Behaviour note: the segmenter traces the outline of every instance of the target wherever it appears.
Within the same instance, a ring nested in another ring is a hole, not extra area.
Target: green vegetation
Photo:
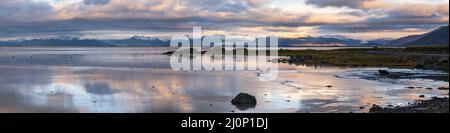
[[[381,67],[404,68],[409,68],[432,69],[448,71],[448,47],[421,47],[399,48],[375,48],[349,49],[327,50],[279,50],[279,56],[288,56],[291,58],[285,62],[300,65],[319,65],[330,66],[353,67]]]
[[[446,46],[433,46],[429,47],[419,46],[415,46],[413,47],[408,47],[403,50],[404,52],[415,53],[413,52],[428,54],[448,54],[449,50],[447,49],[450,47]]]

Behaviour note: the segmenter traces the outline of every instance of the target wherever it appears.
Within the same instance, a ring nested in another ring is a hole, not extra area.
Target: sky
[[[0,40],[27,39],[60,36],[69,36],[94,39],[108,39],[125,38],[135,35],[159,37],[169,37],[175,34],[192,34],[192,27],[197,26],[202,27],[204,34],[229,34],[260,35],[275,35],[288,38],[310,36],[338,35],[358,39],[366,40],[382,38],[395,38],[428,32],[441,26],[449,25],[449,0],[0,0]]]

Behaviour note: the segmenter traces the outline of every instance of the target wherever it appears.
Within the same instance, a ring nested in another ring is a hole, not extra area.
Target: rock
[[[434,98],[430,100],[420,100],[412,104],[410,104],[406,106],[398,106],[394,107],[392,106],[384,108],[377,105],[373,105],[369,110],[370,113],[448,113],[449,111],[449,102],[448,98]]]
[[[430,87],[426,88],[428,90],[432,90],[434,88],[428,88]]]
[[[417,64],[414,68],[418,69],[422,69],[426,67],[425,66],[424,64]]]
[[[169,51],[164,53],[162,54],[164,55],[171,55],[176,51]]]
[[[409,89],[414,89],[416,87],[405,87]]]
[[[332,85],[328,85],[324,87],[330,88],[334,87]]]
[[[234,99],[232,99],[231,103],[236,104],[256,104],[257,102],[255,96],[250,95],[246,93],[242,93],[238,94]]]
[[[425,98],[425,95],[419,95],[420,98]]]
[[[245,110],[249,108],[253,108],[256,107],[257,102],[255,96],[250,95],[246,93],[241,93],[236,96],[236,97],[232,99],[231,103],[235,106],[240,110]]]
[[[360,107],[360,109],[365,109],[365,107]]]
[[[441,63],[448,63],[449,58],[447,57],[440,57],[442,58],[438,59],[438,62]]]
[[[401,74],[402,76],[406,76],[405,74],[399,73],[392,73],[386,70],[378,70],[380,76],[387,77],[387,78],[396,79],[401,78]]]
[[[383,76],[387,76],[391,74],[386,70],[378,70],[379,74]]]
[[[449,88],[447,87],[440,87],[436,89],[440,90],[449,90]]]

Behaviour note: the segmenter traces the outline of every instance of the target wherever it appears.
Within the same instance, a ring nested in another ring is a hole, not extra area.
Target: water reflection
[[[361,106],[368,107],[372,104],[405,104],[419,98],[418,95],[424,94],[428,97],[435,96],[448,96],[448,91],[420,89],[407,89],[406,86],[419,86],[425,88],[449,87],[447,82],[418,79],[396,80],[374,80],[363,78],[372,74],[375,69],[331,68],[333,67],[317,68],[280,64],[279,80],[273,81],[260,81],[261,74],[257,72],[208,72],[204,71],[190,72],[176,72],[169,69],[169,57],[159,54],[170,50],[170,48],[50,48],[1,48],[0,55],[0,112],[233,112],[364,112],[368,108],[360,110]],[[235,107],[230,102],[233,97],[242,92],[256,96],[258,103],[256,107],[244,110]]]

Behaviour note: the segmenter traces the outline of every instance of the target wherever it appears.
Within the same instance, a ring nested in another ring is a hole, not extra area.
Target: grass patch
[[[448,71],[448,55],[444,58],[443,53],[448,53],[448,47],[412,47],[408,48],[373,48],[351,49],[323,50],[280,50],[279,53],[280,56],[290,56],[289,63],[301,65],[327,65],[331,66],[354,67],[382,67],[405,68],[414,68],[418,67],[438,69],[444,70]],[[440,55],[431,55],[433,54],[442,54]]]

